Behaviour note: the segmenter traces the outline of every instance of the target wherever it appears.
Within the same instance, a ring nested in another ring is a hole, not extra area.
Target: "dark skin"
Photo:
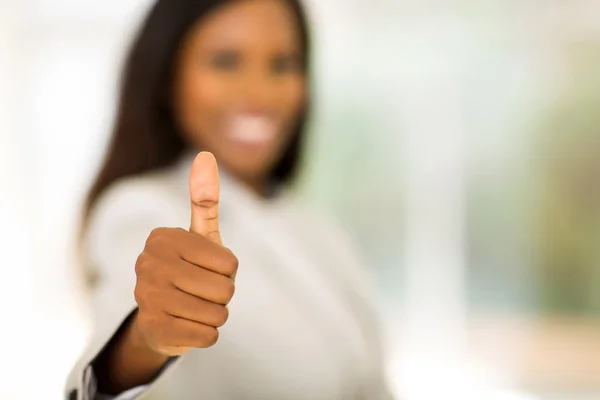
[[[173,102],[177,119],[187,139],[197,147],[212,152],[227,171],[260,192],[268,173],[279,159],[291,139],[292,127],[305,100],[305,77],[301,67],[300,40],[291,12],[282,0],[247,0],[229,4],[221,9],[213,16],[197,25],[182,45],[173,92]],[[260,129],[264,137],[255,137],[254,129]]]
[[[104,393],[115,394],[152,381],[170,357],[184,354],[191,348],[207,348],[217,343],[220,327],[226,323],[228,316],[227,306],[235,291],[234,279],[238,263],[234,253],[221,244],[218,220],[219,180],[216,161],[241,182],[260,194],[266,190],[266,178],[291,139],[291,129],[305,101],[305,77],[300,65],[300,42],[291,11],[282,0],[242,0],[225,5],[197,24],[183,41],[176,63],[176,74],[172,92],[175,117],[189,142],[207,151],[199,154],[192,165],[190,177],[191,221],[189,230],[178,228],[157,228],[149,234],[145,248],[138,258],[135,267],[137,278],[135,293],[138,309],[100,355],[95,364],[99,390]]]

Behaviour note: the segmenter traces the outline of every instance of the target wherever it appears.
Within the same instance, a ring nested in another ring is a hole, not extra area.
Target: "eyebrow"
[[[240,49],[229,45],[225,46],[211,45],[213,46],[203,48],[202,51],[209,53],[221,53],[228,52],[232,53],[237,52],[241,52]],[[298,50],[275,50],[272,54],[278,54],[278,55],[282,54],[291,56],[300,57],[302,56],[302,52]]]

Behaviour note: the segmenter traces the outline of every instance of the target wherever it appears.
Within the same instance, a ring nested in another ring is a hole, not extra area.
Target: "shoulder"
[[[170,171],[160,171],[123,179],[112,184],[98,198],[91,211],[90,217],[91,225],[107,219],[128,220],[149,214],[153,215],[168,214],[178,200],[182,201],[170,177]]]
[[[152,229],[160,227],[178,226],[184,217],[186,200],[182,194],[184,189],[178,187],[171,171],[165,170],[119,180],[110,186],[102,193],[93,206],[90,214],[85,235],[85,248],[90,256],[101,251],[123,245],[131,239],[138,242],[145,239]]]

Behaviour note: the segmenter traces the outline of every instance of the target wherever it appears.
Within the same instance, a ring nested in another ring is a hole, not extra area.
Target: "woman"
[[[90,347],[70,377],[67,394],[72,398],[219,399],[387,399],[374,314],[369,302],[368,285],[343,234],[336,227],[297,208],[284,188],[291,182],[298,166],[308,101],[308,38],[305,18],[297,0],[159,0],[150,12],[134,44],[126,65],[115,131],[109,154],[89,197],[85,237],[86,256],[99,274],[93,294],[96,331]]]

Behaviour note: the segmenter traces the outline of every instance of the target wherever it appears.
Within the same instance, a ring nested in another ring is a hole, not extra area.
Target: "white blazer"
[[[219,342],[209,349],[193,349],[166,368],[154,382],[119,395],[117,399],[235,400],[252,399],[270,400],[297,399],[390,399],[385,382],[377,319],[372,304],[369,283],[344,232],[327,220],[297,206],[289,194],[284,193],[271,200],[261,199],[221,170],[220,227],[224,245],[234,251],[240,262],[236,283],[236,292],[231,304],[229,321],[221,328]],[[89,347],[72,372],[67,385],[67,399],[104,399],[96,393],[94,372],[90,364],[125,319],[136,307],[133,295],[135,283],[134,265],[150,231],[157,227],[190,227],[190,208],[188,179],[193,156],[187,155],[173,167],[142,176],[123,180],[110,187],[100,198],[92,213],[86,247],[88,259],[99,273],[99,282],[92,294],[95,331]]]

